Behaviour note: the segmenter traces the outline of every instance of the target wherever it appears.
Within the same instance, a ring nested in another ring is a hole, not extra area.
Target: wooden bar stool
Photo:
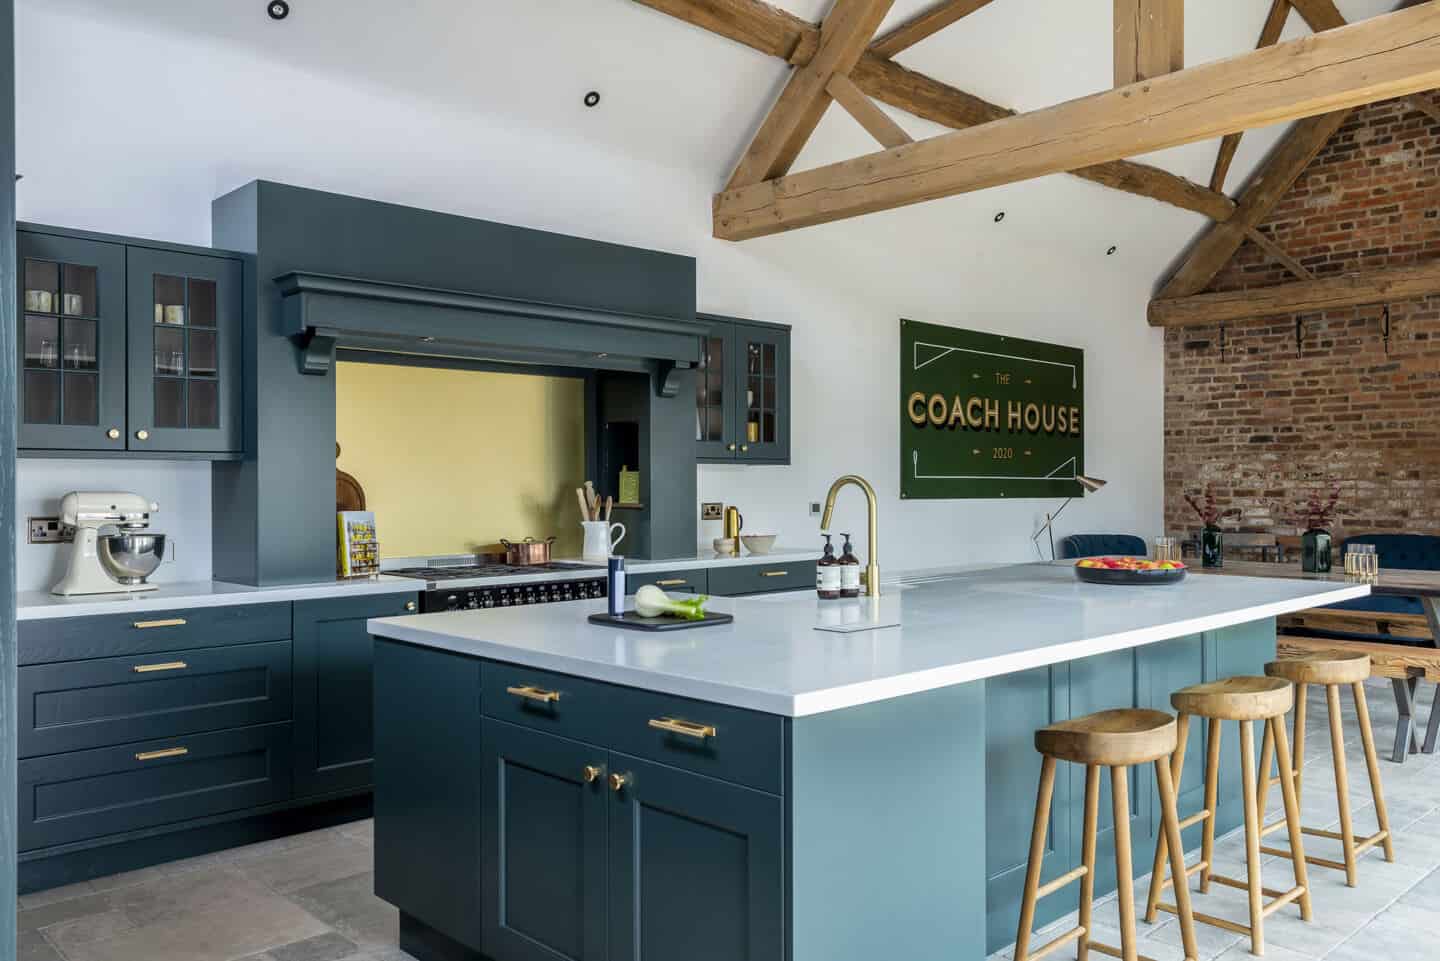
[[[1301,840],[1299,806],[1284,718],[1293,701],[1292,685],[1276,677],[1235,677],[1183,688],[1170,698],[1178,714],[1179,739],[1173,759],[1172,780],[1178,793],[1191,715],[1210,719],[1203,810],[1179,823],[1182,828],[1204,821],[1201,859],[1193,868],[1175,867],[1172,878],[1163,874],[1168,844],[1171,848],[1170,859],[1175,863],[1174,842],[1166,833],[1157,840],[1146,919],[1154,924],[1160,910],[1184,915],[1189,876],[1200,873],[1200,893],[1207,893],[1212,882],[1249,892],[1249,926],[1195,911],[1193,919],[1250,937],[1252,954],[1264,954],[1263,918],[1298,900],[1302,919],[1311,920],[1311,905],[1305,857]],[[1225,719],[1239,722],[1241,742],[1242,787],[1247,858],[1247,879],[1243,881],[1212,872],[1222,724]],[[1265,745],[1272,745],[1280,769],[1287,823],[1292,826],[1290,851],[1274,850],[1293,861],[1295,886],[1285,892],[1261,886],[1261,839],[1263,807],[1259,809],[1253,731],[1255,720],[1266,723]],[[1165,888],[1174,886],[1179,907],[1159,902]]]
[[[1154,710],[1125,709],[1105,711],[1052,725],[1035,732],[1036,749],[1044,755],[1014,958],[1018,961],[1035,961],[1077,940],[1077,959],[1086,961],[1090,949],[1127,961],[1138,960],[1129,825],[1128,766],[1154,762],[1164,831],[1173,843],[1175,871],[1184,870],[1175,791],[1168,759],[1176,747],[1176,724],[1172,715]],[[1086,787],[1081,866],[1041,886],[1040,879],[1056,769],[1057,760],[1086,766]],[[1090,939],[1099,808],[1100,767],[1110,767],[1122,946],[1118,948]],[[1079,925],[1032,953],[1028,948],[1037,900],[1054,892],[1080,879]],[[1187,892],[1182,888],[1177,899],[1186,961],[1198,958]]]
[[[1295,760],[1293,773],[1296,797],[1301,797],[1307,685],[1325,684],[1341,832],[1335,832],[1302,826],[1301,833],[1341,841],[1344,854],[1344,862],[1307,855],[1308,863],[1345,872],[1347,887],[1357,886],[1357,857],[1376,844],[1382,844],[1386,860],[1394,863],[1395,855],[1363,682],[1371,675],[1371,661],[1366,653],[1341,651],[1279,660],[1266,664],[1266,674],[1295,685]],[[1351,818],[1339,691],[1340,685],[1349,685],[1353,693],[1378,824],[1378,832],[1356,841]],[[1282,779],[1268,777],[1272,734],[1267,730],[1262,753],[1261,768],[1263,779],[1258,802],[1263,813],[1270,784]],[[1286,827],[1286,821],[1277,821],[1262,830],[1267,835]],[[1281,853],[1277,848],[1261,847],[1265,853]]]

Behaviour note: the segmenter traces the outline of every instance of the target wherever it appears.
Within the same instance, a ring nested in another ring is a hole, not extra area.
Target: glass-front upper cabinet
[[[788,327],[710,315],[699,315],[713,324],[704,342],[696,382],[696,421],[697,455],[702,462],[788,463],[790,458],[790,331]]]
[[[130,449],[183,452],[227,452],[241,449],[240,377],[242,268],[237,260],[175,251],[131,247],[129,251],[128,292],[130,318],[129,357],[128,442]]]
[[[125,450],[126,328],[125,279],[126,249],[124,245],[23,232],[17,234],[19,253],[19,305],[18,448],[25,450]]]

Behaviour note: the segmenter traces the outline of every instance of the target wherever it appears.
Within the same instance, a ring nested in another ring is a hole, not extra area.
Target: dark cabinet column
[[[782,798],[617,753],[611,753],[610,771],[627,779],[621,791],[610,790],[609,961],[682,958],[688,961],[781,961],[784,957],[784,815]]]
[[[608,784],[604,749],[490,719],[482,721],[484,803],[482,807],[482,942],[486,953],[502,961],[601,961],[606,957],[607,825]],[[683,957],[662,952],[655,957]]]

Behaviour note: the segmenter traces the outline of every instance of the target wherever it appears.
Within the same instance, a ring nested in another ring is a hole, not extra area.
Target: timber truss
[[[1390,281],[1364,275],[1317,280],[1258,227],[1355,106],[1407,96],[1415,107],[1440,120],[1440,109],[1424,93],[1440,86],[1440,3],[1405,0],[1395,12],[1348,25],[1332,0],[1272,0],[1255,52],[1184,69],[1183,0],[1114,0],[1114,89],[1021,114],[902,66],[892,57],[994,0],[942,0],[882,35],[875,35],[895,0],[837,0],[820,26],[758,0],[635,0],[645,5],[780,59],[794,69],[712,207],[715,237],[738,241],[1061,172],[1203,214],[1213,221],[1151,304],[1150,322],[1158,326],[1195,324],[1208,306],[1191,303],[1247,238],[1263,247],[1297,276],[1295,300],[1364,303],[1370,288]],[[833,100],[852,115],[884,148],[865,156],[795,173],[790,169]],[[1234,200],[1223,191],[1229,169],[1245,129],[1298,119]],[[1125,157],[1221,136],[1210,184],[1204,185]],[[875,101],[952,130],[917,142]],[[1315,32],[1286,44],[1277,42],[1292,8]],[[1283,296],[1267,302],[1266,313],[1290,313]],[[1427,282],[1440,293],[1440,269]]]

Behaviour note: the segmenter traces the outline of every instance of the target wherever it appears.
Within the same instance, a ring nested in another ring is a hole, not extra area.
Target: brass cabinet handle
[[[183,670],[189,667],[185,661],[174,661],[161,663],[136,665],[131,669],[136,673],[142,673],[159,672],[177,670]]]
[[[132,622],[132,627],[138,629],[148,629],[181,626],[187,625],[187,621],[183,618],[172,618],[150,621],[138,621]]]
[[[609,780],[610,787],[614,792],[619,792],[629,785],[630,781],[629,775],[621,774],[611,774]]]
[[[417,610],[417,605],[415,601],[412,600],[405,603],[404,608],[407,611],[413,612]]]
[[[773,571],[765,571],[761,572],[761,576],[766,577],[788,576],[788,570],[775,570]]]
[[[712,738],[717,736],[717,729],[712,725],[707,725],[669,717],[648,720],[648,727],[659,730],[700,739]]]
[[[118,440],[121,436],[121,431],[117,428],[111,427],[106,433],[107,438],[114,440]]]
[[[149,430],[141,429],[136,431],[135,437],[141,441],[146,441],[150,438]]]
[[[658,580],[655,582],[656,586],[664,587],[685,585],[689,583],[688,580],[680,578],[668,579]]]
[[[188,748],[184,747],[175,747],[171,748],[136,753],[134,756],[137,761],[146,761],[164,758],[183,756],[188,754]]]
[[[586,765],[582,770],[583,781],[587,784],[591,784],[598,780],[603,772],[603,768],[593,765]]]
[[[511,686],[506,688],[506,693],[525,699],[545,703],[554,703],[560,701],[560,692],[547,690],[531,685]]]

